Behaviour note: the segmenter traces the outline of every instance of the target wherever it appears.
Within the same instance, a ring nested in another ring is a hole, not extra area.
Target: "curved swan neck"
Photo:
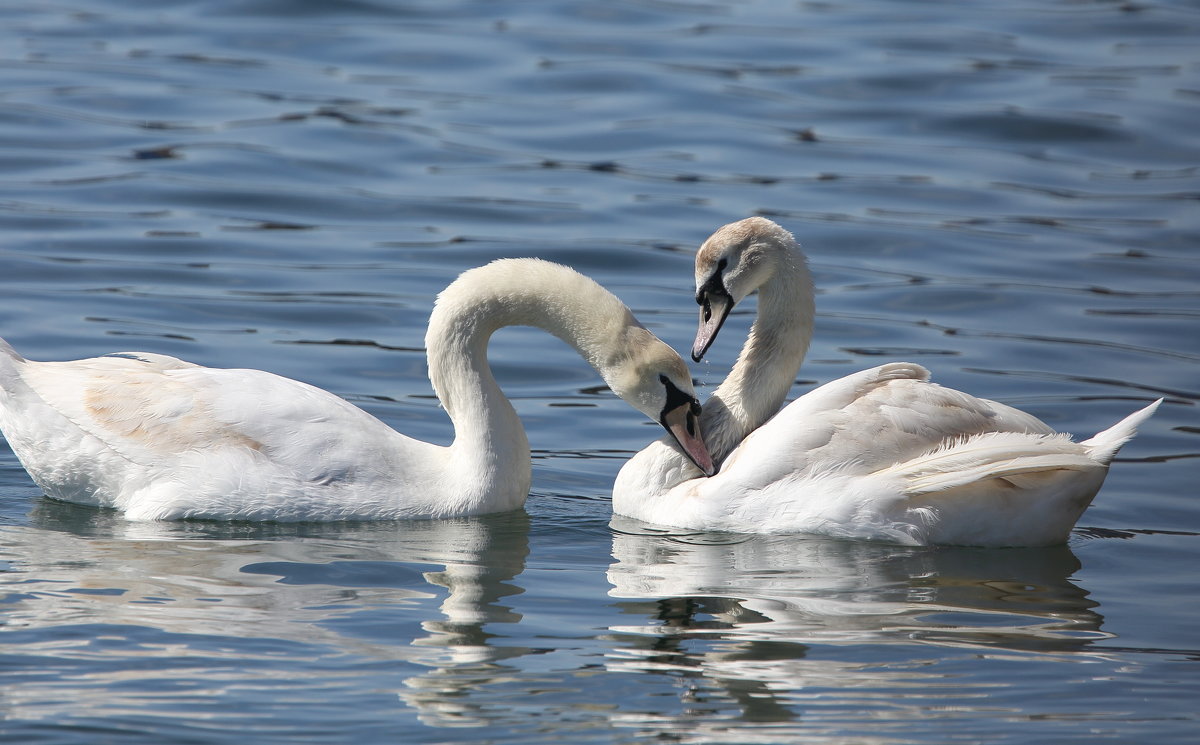
[[[622,343],[630,328],[641,329],[622,302],[588,278],[564,267],[533,259],[507,259],[466,272],[439,295],[430,319],[426,340],[430,380],[455,429],[456,471],[469,480],[485,473],[490,478],[522,478],[527,491],[530,475],[529,444],[518,416],[496,382],[487,359],[488,340],[495,331],[506,326],[531,326],[543,329],[570,344],[608,380],[609,374],[618,369],[628,346]]]
[[[757,315],[737,360],[727,377],[704,404],[701,427],[713,458],[718,462],[731,452],[747,435],[774,415],[786,398],[811,342],[815,312],[814,287],[806,259],[798,244],[791,240],[788,250],[778,254],[770,277],[759,287]]]
[[[453,419],[460,404],[474,402],[474,386],[463,387],[458,383],[471,381],[469,371],[483,370],[491,380],[485,349],[492,333],[505,326],[529,326],[543,329],[575,348],[607,381],[628,357],[632,348],[624,343],[634,330],[648,335],[621,301],[592,280],[566,267],[535,259],[503,259],[464,273],[438,296],[426,336],[430,377],[446,409]]]

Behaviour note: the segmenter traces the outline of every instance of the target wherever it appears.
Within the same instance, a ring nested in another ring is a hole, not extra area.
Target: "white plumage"
[[[303,383],[258,370],[205,368],[159,354],[131,353],[67,362],[29,362],[0,339],[0,429],[32,478],[52,498],[116,508],[132,519],[203,518],[292,521],[457,516],[509,510],[522,506],[531,481],[529,445],[519,419],[493,377],[485,355],[492,332],[506,325],[536,325],[572,344],[622,398],[678,435],[708,469],[712,469],[694,432],[696,405],[686,366],[675,352],[642,327],[617,298],[589,279],[563,266],[532,259],[509,259],[466,272],[438,296],[426,338],[431,382],[455,426],[455,441],[443,447],[409,438],[335,395]]]
[[[614,488],[614,512],[644,521],[693,529],[773,533],[802,532],[919,544],[1042,545],[1062,543],[1101,486],[1113,456],[1160,404],[1155,402],[1094,437],[1079,444],[1022,411],[931,383],[927,369],[912,363],[890,363],[824,384],[779,410],[804,356],[812,336],[813,288],[803,252],[790,234],[768,219],[752,218],[720,228],[700,249],[696,261],[697,300],[703,307],[693,358],[702,357],[732,306],[757,289],[759,314],[733,370],[705,404],[700,426],[719,473],[706,479],[667,441],[654,442],[625,465]]]

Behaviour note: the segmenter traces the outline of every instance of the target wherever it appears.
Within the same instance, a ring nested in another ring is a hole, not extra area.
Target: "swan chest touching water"
[[[68,362],[30,362],[0,340],[0,429],[34,481],[52,498],[116,508],[133,519],[201,518],[296,521],[461,516],[516,509],[522,505],[531,484],[530,448],[519,418],[493,377],[486,355],[489,336],[505,325],[541,327],[576,348],[617,395],[657,422],[707,471],[713,469],[695,425],[699,410],[686,366],[675,352],[640,325],[620,300],[589,279],[565,267],[536,259],[505,259],[464,273],[437,297],[426,338],[431,383],[456,429],[452,444],[440,446],[409,438],[332,393],[263,371],[206,368],[162,355],[135,352]]]
[[[692,355],[697,361],[707,352],[732,307],[754,291],[759,292],[758,315],[732,371],[704,405],[700,426],[719,473],[707,479],[668,440],[657,441],[633,457],[618,475],[613,497],[616,514],[689,529],[768,533],[802,532],[919,544],[1046,545],[1061,543],[1099,490],[1113,456],[1160,404],[1158,400],[1090,439],[1077,443],[1025,412],[932,383],[927,369],[913,363],[891,363],[850,375],[818,387],[779,410],[811,342],[814,308],[812,282],[802,250],[790,234],[768,219],[750,218],[721,228],[703,244],[696,257],[696,287],[702,315]]]

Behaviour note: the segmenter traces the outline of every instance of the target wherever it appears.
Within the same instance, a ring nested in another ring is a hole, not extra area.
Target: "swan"
[[[0,339],[0,430],[33,480],[51,498],[114,508],[133,520],[196,518],[235,520],[310,521],[465,516],[521,508],[531,483],[530,449],[521,421],[496,382],[487,361],[488,338],[499,328],[511,325],[538,326],[572,345],[599,373],[616,394],[665,427],[702,470],[714,470],[696,426],[699,412],[687,367],[679,355],[639,324],[620,300],[592,280],[566,267],[537,259],[504,259],[464,272],[437,297],[425,338],[430,380],[455,429],[453,443],[443,447],[406,437],[343,399],[312,386],[259,370],[206,368],[160,354],[124,353],[68,362],[30,362]]]
[[[752,292],[759,293],[757,317],[729,375],[704,404],[699,426],[719,473],[707,479],[671,442],[659,439],[625,463],[613,488],[613,512],[647,522],[690,529],[762,533],[799,532],[917,544],[1032,546],[1061,544],[1100,488],[1114,455],[1161,403],[1160,399],[1089,439],[1077,443],[1024,411],[931,383],[928,369],[908,362],[888,363],[821,385],[779,410],[808,348],[813,333],[814,289],[804,253],[791,234],[769,219],[753,217],[721,227],[701,246],[696,257],[696,299],[702,310],[692,358],[701,360],[733,307]]]

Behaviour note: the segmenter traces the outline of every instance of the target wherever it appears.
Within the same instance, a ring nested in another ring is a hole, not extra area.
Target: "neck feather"
[[[701,425],[706,444],[717,462],[725,458],[745,437],[764,423],[776,413],[786,398],[811,342],[815,309],[813,284],[805,259],[797,250],[778,265],[770,279],[759,288],[757,316],[739,356],[728,376],[704,404]]]

